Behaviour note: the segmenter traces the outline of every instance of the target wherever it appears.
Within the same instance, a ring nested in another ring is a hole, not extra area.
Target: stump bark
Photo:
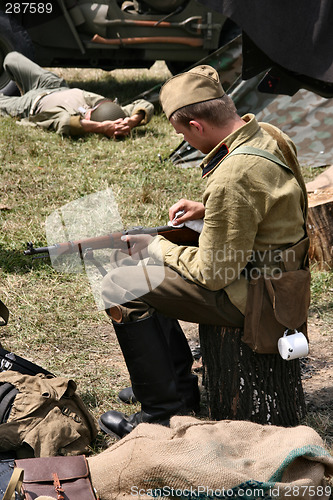
[[[317,263],[317,268],[321,270],[329,270],[333,268],[333,193],[321,193],[313,193],[308,194],[309,202],[308,221],[307,226],[310,243],[309,254],[309,260]]]
[[[309,255],[310,261],[316,263],[316,267],[321,270],[328,270],[333,268],[333,176],[333,166],[332,166],[306,185],[308,194],[309,206],[307,228],[310,242]]]
[[[304,395],[301,381],[300,360],[284,361],[279,354],[259,354],[254,352],[245,344],[241,340],[242,330],[209,325],[199,325],[199,332],[203,363],[203,382],[207,395],[209,418],[216,420],[228,419],[233,420],[246,420],[262,424],[270,424],[288,427],[298,425],[306,414]]]

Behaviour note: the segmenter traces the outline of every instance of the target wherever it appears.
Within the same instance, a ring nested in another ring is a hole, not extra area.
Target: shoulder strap
[[[19,495],[21,492],[21,488],[23,480],[24,472],[24,470],[20,468],[15,467],[12,474],[10,481],[7,487],[4,495],[2,500],[12,500],[15,496],[14,494],[16,490]]]
[[[240,146],[228,154],[225,158],[235,155],[242,154],[256,155],[257,156],[263,157],[289,170],[293,174],[297,181],[303,192],[304,198],[304,208],[303,212],[305,221],[307,220],[308,204],[306,187],[301,173],[298,167],[292,159],[290,154],[288,155],[290,160],[290,165],[288,165],[280,160],[280,159],[271,153],[267,151],[257,148],[249,146]],[[284,145],[286,146],[279,149],[281,149],[284,156],[285,156],[285,151],[287,144]],[[273,138],[277,140],[275,135],[271,134]],[[281,142],[280,143],[277,141],[280,148],[280,146]],[[284,140],[281,136],[281,141]]]
[[[296,179],[300,186],[303,192],[304,198],[304,208],[305,220],[307,220],[308,206],[308,199],[306,186],[301,172],[300,167],[297,161],[295,161],[295,156],[291,152],[290,146],[287,143],[280,130],[270,124],[266,123],[260,123],[261,128],[267,132],[273,139],[275,139],[282,154],[289,166],[292,170]]]
[[[260,156],[272,161],[289,170],[293,173],[294,173],[292,169],[273,154],[261,149],[250,146],[247,146],[243,145],[245,146],[240,146],[227,155],[229,157],[233,155],[244,154],[246,154]]]

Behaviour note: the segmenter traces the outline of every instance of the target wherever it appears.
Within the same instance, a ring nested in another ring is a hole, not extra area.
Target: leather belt
[[[30,110],[30,115],[34,115],[36,110],[37,110],[39,104],[42,98],[48,95],[53,92],[47,91],[45,91],[37,96],[32,103]]]

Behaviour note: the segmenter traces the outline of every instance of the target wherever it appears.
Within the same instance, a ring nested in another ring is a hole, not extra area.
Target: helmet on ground
[[[126,115],[122,108],[117,104],[114,101],[105,99],[99,102],[93,109],[91,113],[90,119],[93,121],[100,122],[107,120],[112,120],[112,121],[116,120],[120,118],[125,118]]]

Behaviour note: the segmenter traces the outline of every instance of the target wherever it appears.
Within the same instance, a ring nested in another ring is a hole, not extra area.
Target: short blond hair
[[[188,126],[191,120],[202,119],[217,126],[222,126],[228,121],[235,118],[237,115],[237,110],[231,98],[226,94],[221,97],[201,102],[182,107],[175,111],[170,117],[176,122],[185,126]]]

